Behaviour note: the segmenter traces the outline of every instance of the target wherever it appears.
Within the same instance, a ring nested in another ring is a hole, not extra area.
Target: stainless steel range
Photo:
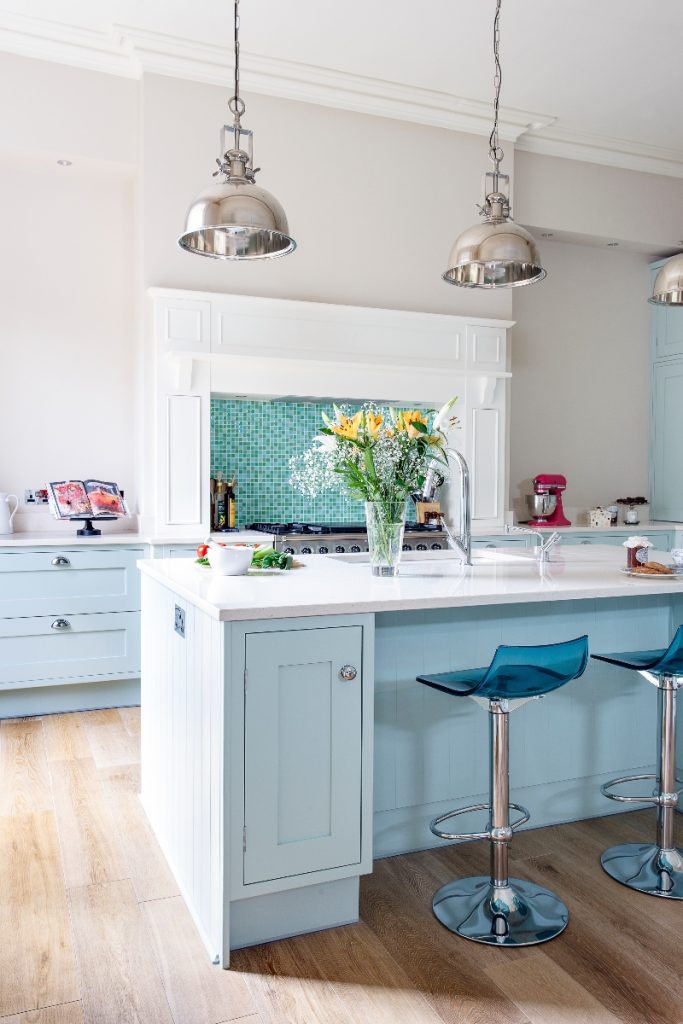
[[[257,522],[250,525],[247,529],[270,535],[276,549],[289,554],[314,554],[355,553],[368,551],[367,531],[364,524],[338,524],[274,523]],[[448,549],[448,539],[445,531],[438,527],[407,522],[404,537],[403,550],[410,551],[414,550],[421,551]]]

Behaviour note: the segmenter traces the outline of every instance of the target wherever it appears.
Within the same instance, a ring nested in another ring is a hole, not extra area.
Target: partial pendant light
[[[679,306],[683,305],[683,253],[673,256],[661,267],[656,276],[653,288],[653,294],[648,300],[651,304]]]
[[[451,251],[448,268],[442,277],[445,281],[457,286],[486,289],[515,287],[542,280],[547,274],[540,264],[540,258],[536,242],[528,231],[512,222],[509,200],[509,176],[499,172],[504,153],[499,144],[498,126],[499,102],[502,77],[499,53],[501,0],[497,0],[494,21],[493,46],[495,67],[494,84],[494,124],[489,140],[489,156],[495,169],[486,173],[484,205],[478,208],[485,221],[466,230],[457,238]]]
[[[187,213],[185,229],[177,243],[186,251],[217,259],[248,260],[281,257],[295,250],[296,243],[290,234],[285,212],[278,200],[267,191],[255,184],[255,175],[260,168],[253,168],[253,133],[241,126],[241,118],[245,111],[245,105],[239,94],[239,0],[234,0],[234,47],[235,59],[234,94],[228,105],[234,119],[232,125],[224,125],[220,134],[220,157],[216,160],[219,170],[213,173],[221,179],[203,191],[194,199]],[[225,138],[231,134],[229,149]]]

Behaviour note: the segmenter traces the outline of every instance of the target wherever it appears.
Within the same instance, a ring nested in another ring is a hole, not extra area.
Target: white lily
[[[453,407],[458,400],[458,396],[455,396],[447,401],[439,410],[434,420],[432,428],[434,430],[444,430],[444,426],[447,426],[449,415]]]
[[[322,434],[314,437],[313,440],[319,443],[320,447],[328,451],[333,451],[336,446],[336,435],[328,435]]]

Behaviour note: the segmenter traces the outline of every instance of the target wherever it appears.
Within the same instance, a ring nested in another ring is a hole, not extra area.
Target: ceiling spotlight
[[[58,165],[63,167],[67,167],[72,166],[72,161],[67,159],[60,159],[56,161]]]

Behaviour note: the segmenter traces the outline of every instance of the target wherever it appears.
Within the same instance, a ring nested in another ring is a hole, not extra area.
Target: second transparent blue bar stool
[[[508,946],[533,945],[549,941],[565,929],[569,910],[555,894],[534,883],[508,876],[508,849],[514,830],[529,820],[531,814],[523,806],[509,803],[509,712],[532,698],[541,697],[583,674],[588,660],[588,638],[584,636],[564,643],[523,647],[499,646],[488,668],[419,676],[417,681],[456,697],[470,697],[488,707],[490,731],[490,802],[459,809],[436,817],[429,826],[437,837],[451,840],[488,839],[490,846],[490,875],[457,879],[443,886],[433,897],[433,912],[445,927],[467,939],[483,943]],[[445,832],[438,826],[460,814],[485,809],[491,813],[486,831],[478,833]],[[510,807],[521,815],[512,824],[509,819]]]
[[[625,803],[657,806],[657,830],[654,844],[627,843],[610,848],[601,855],[601,865],[612,878],[633,889],[652,895],[683,900],[683,851],[675,847],[673,835],[674,816],[680,793],[676,777],[675,756],[676,692],[683,684],[683,626],[680,626],[667,649],[618,654],[592,655],[598,660],[636,671],[658,689],[658,712],[657,733],[659,766],[657,774],[625,776],[603,784],[601,789],[606,798]],[[650,796],[630,796],[612,792],[613,787],[638,780],[655,780],[654,794]]]

